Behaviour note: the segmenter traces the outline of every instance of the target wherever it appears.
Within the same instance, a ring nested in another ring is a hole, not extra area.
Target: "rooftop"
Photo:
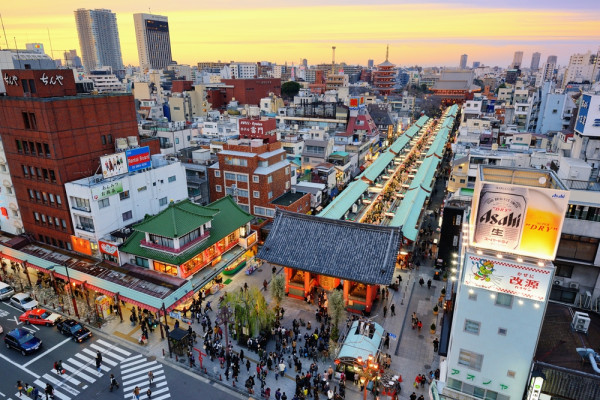
[[[140,232],[144,232],[170,238],[177,238],[197,229],[212,220],[219,210],[209,208],[197,205],[187,199],[177,203],[171,202],[167,208],[158,214],[148,218],[139,224],[134,225],[134,229]]]
[[[272,201],[271,203],[275,205],[288,206],[292,204],[297,201],[304,196],[304,193],[298,192],[294,193],[290,191],[286,193],[285,193]]]

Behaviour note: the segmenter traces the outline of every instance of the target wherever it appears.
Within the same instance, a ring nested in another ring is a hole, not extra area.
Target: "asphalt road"
[[[149,358],[115,341],[95,335],[85,342],[80,344],[59,333],[55,327],[25,325],[17,321],[22,312],[4,302],[0,302],[0,324],[4,330],[2,337],[8,332],[18,326],[30,330],[44,342],[41,349],[30,355],[24,356],[14,349],[7,349],[2,340],[0,344],[0,400],[19,399],[16,383],[17,379],[39,388],[41,395],[48,382],[54,386],[56,399],[60,400],[83,399],[132,399],[132,392],[136,386],[140,387],[140,400],[147,400],[146,392],[149,387],[152,392],[151,400],[177,399],[186,399],[196,397],[199,393],[213,400],[224,400],[246,398],[219,385],[215,385],[206,379],[172,367],[152,357]],[[119,389],[109,392],[109,374],[114,374],[120,385]],[[53,363],[58,360],[62,360],[65,375],[58,375],[53,369]],[[98,349],[104,358],[100,370],[95,369],[95,356]],[[151,386],[148,381],[148,371],[153,371],[154,381]]]

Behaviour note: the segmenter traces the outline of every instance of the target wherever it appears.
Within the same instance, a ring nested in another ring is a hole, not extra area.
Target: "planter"
[[[222,273],[223,275],[230,276],[234,275],[246,266],[246,261],[242,261],[236,266],[230,269],[225,269]]]

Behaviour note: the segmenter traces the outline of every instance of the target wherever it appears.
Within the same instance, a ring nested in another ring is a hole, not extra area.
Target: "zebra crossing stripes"
[[[147,358],[140,354],[140,355],[133,356],[120,363],[120,368],[124,399],[130,399],[133,391],[136,387],[140,387],[140,400],[144,400],[148,399],[146,390],[150,389],[152,393],[151,400],[163,400],[171,397],[166,379],[165,372],[161,363]],[[152,371],[154,378],[151,386],[148,377],[148,373]]]

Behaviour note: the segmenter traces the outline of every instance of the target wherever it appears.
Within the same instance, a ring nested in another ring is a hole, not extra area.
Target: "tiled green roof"
[[[193,203],[188,200],[184,201],[183,210],[188,209],[197,208],[204,209],[206,213],[215,212],[212,221],[209,238],[193,246],[178,254],[173,254],[144,247],[139,244],[144,238],[143,230],[134,234],[118,249],[122,252],[175,265],[179,265],[187,261],[244,225],[252,220],[253,216],[247,213],[240,208],[229,195],[210,204],[206,207],[199,206]]]
[[[170,238],[176,238],[185,235],[212,220],[219,211],[214,209],[203,207],[193,203],[189,200],[185,200],[178,203],[172,203],[164,210],[158,214],[149,218],[133,227],[136,231],[148,233]]]

